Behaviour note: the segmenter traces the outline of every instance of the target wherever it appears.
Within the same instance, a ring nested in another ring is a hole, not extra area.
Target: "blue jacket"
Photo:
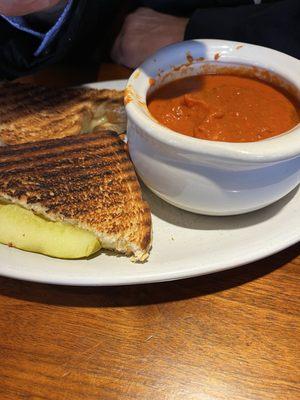
[[[284,52],[300,59],[300,0],[161,0],[133,0],[129,1],[115,0],[74,0],[72,7],[62,27],[49,47],[38,56],[34,55],[35,51],[39,44],[39,39],[25,32],[19,31],[5,20],[0,18],[0,79],[11,79],[34,72],[42,67],[63,60],[75,63],[100,62],[107,57],[110,48],[127,13],[140,6],[147,6],[162,12],[188,17],[189,21],[185,34],[185,39],[200,38],[216,38],[248,42],[273,48]]]

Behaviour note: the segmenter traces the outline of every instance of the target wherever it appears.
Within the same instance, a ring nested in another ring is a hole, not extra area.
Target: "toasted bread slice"
[[[21,206],[52,221],[65,222],[94,233],[99,239],[103,248],[115,250],[119,252],[134,256],[135,260],[143,261],[148,257],[151,241],[151,215],[148,205],[142,198],[141,190],[132,164],[124,148],[124,144],[115,133],[108,131],[97,131],[84,135],[69,136],[65,138],[25,144],[0,147],[0,200],[16,204]]]
[[[0,141],[4,144],[18,144],[63,137],[90,132],[97,126],[106,129],[115,131],[120,134],[126,131],[126,117],[123,102],[123,91],[109,90],[100,90],[85,88],[49,88],[22,83],[5,83],[0,86]]]

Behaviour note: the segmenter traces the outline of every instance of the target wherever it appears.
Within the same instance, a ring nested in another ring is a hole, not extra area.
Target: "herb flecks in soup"
[[[158,122],[173,130],[192,137],[210,140],[232,142],[249,142],[262,140],[286,132],[299,123],[299,105],[291,98],[280,90],[262,81],[242,76],[215,74],[217,75],[201,75],[180,79],[169,83],[156,90],[148,99],[148,109]]]

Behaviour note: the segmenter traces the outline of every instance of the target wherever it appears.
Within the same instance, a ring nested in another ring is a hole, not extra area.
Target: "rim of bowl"
[[[221,159],[259,163],[277,162],[286,160],[300,156],[300,124],[283,134],[259,141],[251,142],[224,142],[193,138],[167,128],[145,114],[144,110],[148,92],[151,86],[150,79],[157,79],[158,72],[164,67],[166,73],[176,66],[184,65],[182,62],[174,63],[174,59],[182,57],[188,54],[194,57],[205,57],[205,62],[215,63],[214,54],[221,53],[219,65],[231,63],[266,69],[295,86],[300,94],[300,61],[295,58],[275,50],[264,47],[241,42],[210,39],[195,39],[177,43],[163,48],[150,57],[131,74],[126,86],[126,90],[131,90],[139,100],[133,99],[124,106],[129,117],[150,136],[160,142],[175,148],[194,153],[215,156]],[[169,69],[165,69],[165,67],[170,58]]]

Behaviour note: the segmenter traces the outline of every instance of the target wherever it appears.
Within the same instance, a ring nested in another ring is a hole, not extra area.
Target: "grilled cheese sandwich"
[[[140,187],[131,162],[122,142],[115,133],[108,131],[97,131],[88,134],[25,144],[0,147],[0,203],[17,205],[21,210],[2,211],[3,225],[16,225],[6,231],[3,227],[0,234],[0,241],[26,250],[40,252],[63,258],[75,258],[91,254],[100,247],[117,251],[133,257],[134,261],[143,261],[147,259],[150,251],[152,234],[150,209],[143,199]],[[74,249],[82,236],[78,229],[90,234],[89,240],[81,239],[86,242],[83,252],[77,253]],[[71,252],[66,253],[54,246],[60,240],[67,245]],[[75,237],[71,236],[66,226],[76,227]],[[23,239],[22,234],[30,235],[30,246]],[[41,238],[43,242],[49,240],[49,247],[41,249]],[[28,224],[21,222],[22,218],[27,218]],[[58,224],[47,225],[50,221]],[[46,238],[50,235],[51,239]]]

